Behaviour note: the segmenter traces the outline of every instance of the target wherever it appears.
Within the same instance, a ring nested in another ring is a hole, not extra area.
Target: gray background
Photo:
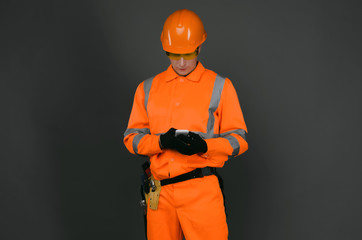
[[[170,63],[162,50],[159,38],[163,23],[167,16],[177,9],[187,8],[195,11],[203,20],[208,36],[201,53],[200,59],[204,66],[230,78],[236,88],[249,132],[249,151],[238,158],[227,162],[221,172],[225,180],[230,239],[270,240],[309,239],[362,239],[361,122],[361,62],[361,3],[357,1],[241,1],[183,1],[177,4],[166,1],[53,1],[0,2],[0,67],[1,112],[0,211],[0,239],[53,239],[143,239],[142,210],[138,207],[141,166],[143,159],[129,154],[122,143],[136,87],[141,81],[166,69]]]

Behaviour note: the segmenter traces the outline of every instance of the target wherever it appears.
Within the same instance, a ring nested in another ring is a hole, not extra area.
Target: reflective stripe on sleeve
[[[204,139],[212,138],[216,138],[220,136],[219,134],[215,134],[213,133],[209,134],[201,132],[195,131],[194,133],[198,134],[200,136]]]
[[[233,136],[229,135],[225,136],[224,138],[228,140],[233,149],[232,155],[228,157],[231,158],[235,156],[239,153],[240,147],[238,140]]]
[[[133,149],[136,154],[138,154],[138,145],[140,141],[146,134],[140,134],[136,135],[133,139],[133,144],[132,142]]]
[[[153,77],[146,79],[144,82],[144,86],[145,100],[144,105],[145,103],[145,108],[148,115],[147,109],[147,107],[149,96],[150,91],[152,84],[152,82],[154,77]]]
[[[207,138],[211,138],[214,134],[214,121],[215,123],[214,113],[219,105],[221,97],[221,94],[224,86],[225,80],[226,79],[220,76],[218,74],[215,79],[213,90],[210,102],[209,109],[209,117],[207,125]]]
[[[246,131],[243,129],[238,129],[236,130],[230,131],[220,134],[221,137],[224,137],[232,133],[239,135],[246,141]]]
[[[141,128],[143,129],[137,128],[129,128],[128,130],[127,128],[124,134],[124,137],[132,133],[150,134],[150,129],[148,128]]]
[[[134,133],[138,133],[137,134],[133,139],[132,146],[134,151],[138,156],[138,145],[140,141],[145,135],[150,134],[150,129],[148,128],[141,128],[143,129],[137,128],[130,128],[125,131],[124,136],[125,137],[130,134]]]

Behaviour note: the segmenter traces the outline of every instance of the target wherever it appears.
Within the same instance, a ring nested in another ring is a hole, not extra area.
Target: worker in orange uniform
[[[205,68],[197,59],[201,45],[207,39],[202,20],[192,11],[184,9],[173,13],[166,19],[161,36],[162,45],[171,63],[167,70],[140,83],[136,91],[133,105],[127,129],[124,134],[124,144],[131,153],[149,157],[151,163],[150,167],[153,179],[159,184],[159,191],[156,206],[151,206],[153,198],[148,199],[147,220],[147,236],[149,240],[180,240],[184,237],[188,240],[223,240],[228,238],[228,231],[223,198],[218,179],[215,175],[215,168],[221,168],[228,159],[233,158],[245,152],[248,148],[246,137],[247,130],[236,92],[230,80],[219,75],[212,71]]]

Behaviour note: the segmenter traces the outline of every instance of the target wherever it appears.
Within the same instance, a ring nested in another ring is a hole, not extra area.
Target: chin
[[[187,75],[188,74],[188,70],[187,69],[185,70],[181,70],[183,71],[179,70],[178,73],[180,75]]]

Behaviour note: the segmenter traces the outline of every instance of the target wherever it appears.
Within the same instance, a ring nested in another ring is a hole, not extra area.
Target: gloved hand
[[[175,135],[176,129],[174,128],[170,128],[165,134],[161,134],[160,137],[160,145],[161,149],[171,149],[179,151],[180,153],[183,152],[188,151],[186,150],[190,147],[186,143],[182,141],[178,138]]]
[[[198,134],[191,132],[190,132],[186,135],[182,135],[176,136],[185,143],[186,143],[188,147],[184,149],[181,149],[180,153],[187,155],[192,155],[198,153],[206,153],[207,151],[208,150],[206,141],[199,136]]]

